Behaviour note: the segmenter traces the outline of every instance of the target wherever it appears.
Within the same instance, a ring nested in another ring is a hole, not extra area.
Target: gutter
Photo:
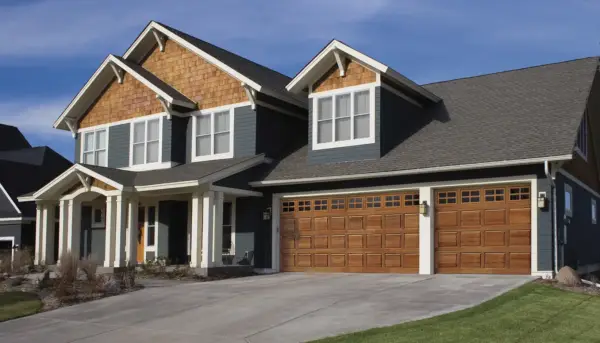
[[[554,262],[553,260],[554,268],[554,273],[557,274],[558,272],[558,239],[557,216],[556,191],[556,188],[549,161],[547,159],[544,163],[544,171],[547,178],[550,183],[552,196],[551,196],[552,220],[553,242],[553,252]]]

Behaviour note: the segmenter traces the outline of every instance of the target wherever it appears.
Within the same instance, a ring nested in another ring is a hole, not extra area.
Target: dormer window
[[[107,166],[107,128],[103,128],[101,129],[97,129],[87,132],[83,132],[82,149],[82,155],[80,161],[85,164],[101,166]]]
[[[587,161],[587,154],[588,146],[587,141],[588,143],[587,113],[585,113],[581,122],[577,136],[576,144],[574,149]]]
[[[205,110],[200,111],[193,116],[193,131],[192,154],[192,161],[203,161],[229,158],[233,158],[233,149],[234,109],[230,106],[213,109]]]
[[[311,95],[313,103],[313,150],[375,143],[374,105],[375,103],[374,96],[375,91],[373,86],[366,87],[362,86],[351,90],[346,88],[328,92],[316,93]]]
[[[147,119],[134,121],[131,125],[131,140],[130,165],[135,166],[156,164],[160,163],[161,157],[161,143],[162,117],[158,118]]]

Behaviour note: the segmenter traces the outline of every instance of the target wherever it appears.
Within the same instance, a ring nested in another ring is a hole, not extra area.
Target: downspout
[[[557,218],[556,191],[554,179],[552,176],[552,172],[550,169],[550,165],[547,159],[544,163],[544,171],[547,178],[550,184],[551,188],[551,196],[552,220],[553,244],[554,269],[554,273],[557,274],[558,272],[558,241]]]

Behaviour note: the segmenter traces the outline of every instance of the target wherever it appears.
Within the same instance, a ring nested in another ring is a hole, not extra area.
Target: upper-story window
[[[193,161],[203,161],[217,159],[229,158],[233,157],[233,127],[234,110],[230,107],[220,108],[209,110],[203,110],[193,116],[193,138],[192,151]]]
[[[587,160],[588,140],[587,116],[587,113],[585,113],[582,120],[578,131],[575,149],[583,158]]]
[[[107,128],[100,129],[97,129],[83,133],[82,148],[82,154],[81,159],[82,163],[101,166],[107,166],[107,135],[108,137]]]
[[[374,87],[360,87],[352,90],[340,89],[329,92],[318,93],[313,95],[313,149],[323,149],[373,143],[375,142],[374,113]]]
[[[131,140],[130,165],[132,166],[156,163],[160,163],[161,153],[161,135],[162,117],[160,118],[146,119],[135,121],[131,124]]]

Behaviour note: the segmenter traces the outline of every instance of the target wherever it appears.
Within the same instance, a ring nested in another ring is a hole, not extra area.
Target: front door
[[[140,206],[138,213],[138,224],[137,247],[137,263],[144,263],[145,261],[144,257],[145,253],[144,249],[145,243],[144,245],[145,239],[145,208]]]

